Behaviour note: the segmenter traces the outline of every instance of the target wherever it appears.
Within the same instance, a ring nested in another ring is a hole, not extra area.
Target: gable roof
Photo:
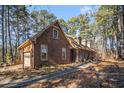
[[[58,23],[57,19],[56,21],[47,26],[42,29],[43,30],[39,32],[29,39],[31,39],[32,40],[39,37],[40,36],[50,27],[54,25],[57,21]]]
[[[47,26],[42,29],[43,30],[39,32],[32,37],[28,39],[19,46],[18,49],[23,48],[24,45],[29,44],[29,42],[30,42],[36,39],[44,33],[49,27],[53,26],[55,26],[53,25],[57,23],[59,27],[62,32],[62,33],[66,39],[69,44],[70,44],[70,43],[67,38],[59,23],[57,19],[56,21]]]
[[[59,27],[62,32],[63,35],[66,39],[69,44],[72,48],[78,48],[90,51],[95,51],[87,46],[82,45],[84,44],[80,44],[76,41],[74,39],[72,36],[65,34],[60,25],[57,19],[55,22],[54,22],[42,29],[43,30],[39,32],[29,39],[28,39],[17,48],[20,49],[26,46],[27,45],[31,44],[32,41],[36,39],[44,33],[49,27],[53,26],[55,26],[53,25],[57,23]]]
[[[92,48],[89,48],[89,47],[82,44],[80,44],[71,36],[66,34],[66,36],[68,39],[70,43],[73,48],[77,48],[90,51],[95,52]]]

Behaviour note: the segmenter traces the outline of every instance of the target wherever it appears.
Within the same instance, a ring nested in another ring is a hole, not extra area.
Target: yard
[[[114,87],[124,87],[124,63],[120,61],[121,62],[113,61],[103,61],[105,62],[97,63],[90,63],[87,67],[83,68],[83,64],[82,66],[79,70],[73,73],[64,75],[60,77],[54,78],[47,80],[47,79],[43,81],[44,80],[39,80],[33,83],[29,84],[26,86],[24,87],[31,88],[52,88],[58,87],[58,88],[62,87],[69,88],[83,88],[87,87],[88,88],[105,87],[105,88],[109,87],[113,88]],[[39,76],[46,75],[50,73],[55,72],[62,71],[66,69],[72,68],[72,69],[77,66],[81,64],[82,63],[72,63],[74,64],[60,65],[59,65],[55,67],[54,66],[48,67],[44,67],[38,70],[32,70],[28,69],[26,70],[22,70],[21,66],[16,67],[16,71],[15,69],[10,71],[8,71],[0,72],[0,87],[3,87],[3,85],[15,83],[26,80],[30,80],[31,78]]]
[[[0,68],[0,87],[3,87],[3,85],[7,85],[8,84],[20,82],[26,80],[28,80],[35,77],[46,75],[53,72],[63,71],[61,70],[72,68],[76,66],[82,64],[80,63],[74,63],[72,64],[61,65],[55,66],[45,66],[37,70],[33,69],[27,69],[23,70],[22,67],[22,65],[17,65],[8,67]]]
[[[53,88],[57,87],[70,88],[94,88],[98,87],[99,88],[101,87],[106,88],[110,87],[111,88],[116,87],[114,88],[119,87],[124,87],[124,63],[120,62],[121,63],[113,62],[102,62],[98,64],[93,64],[90,66],[86,68],[81,69],[77,72],[72,74],[69,74],[65,76],[58,78],[50,80],[45,80],[47,81],[41,82],[39,81],[35,83],[28,86],[26,87],[37,88],[35,87],[40,88],[50,88],[54,87]]]

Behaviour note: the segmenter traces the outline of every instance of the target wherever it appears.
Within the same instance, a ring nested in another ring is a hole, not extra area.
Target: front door
[[[71,49],[70,52],[71,50],[71,55],[70,53],[71,57],[69,58],[71,58],[71,62],[75,62],[76,60],[76,49]]]

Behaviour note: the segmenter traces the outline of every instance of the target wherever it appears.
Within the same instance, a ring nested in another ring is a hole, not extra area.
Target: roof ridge
[[[55,24],[55,23],[59,21],[57,20],[53,22],[46,26],[40,31],[37,33],[32,37],[29,39],[33,39],[38,37],[47,29],[51,26]]]

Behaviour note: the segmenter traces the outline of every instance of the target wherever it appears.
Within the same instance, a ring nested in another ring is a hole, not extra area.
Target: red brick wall
[[[58,39],[53,39],[53,28],[55,27],[52,27],[48,28],[38,39],[37,37],[36,44],[33,46],[35,47],[34,51],[35,57],[34,61],[35,59],[35,65],[38,66],[44,62],[42,62],[40,61],[41,57],[40,59],[41,52],[40,54],[41,49],[40,45],[42,44],[46,44],[48,47],[48,63],[51,64],[55,65],[56,64],[70,63],[70,51],[68,41],[67,43],[66,39],[60,29],[59,27],[58,30]],[[67,55],[66,56],[66,60],[62,60],[62,48],[66,48]],[[56,25],[57,27],[57,24]]]

